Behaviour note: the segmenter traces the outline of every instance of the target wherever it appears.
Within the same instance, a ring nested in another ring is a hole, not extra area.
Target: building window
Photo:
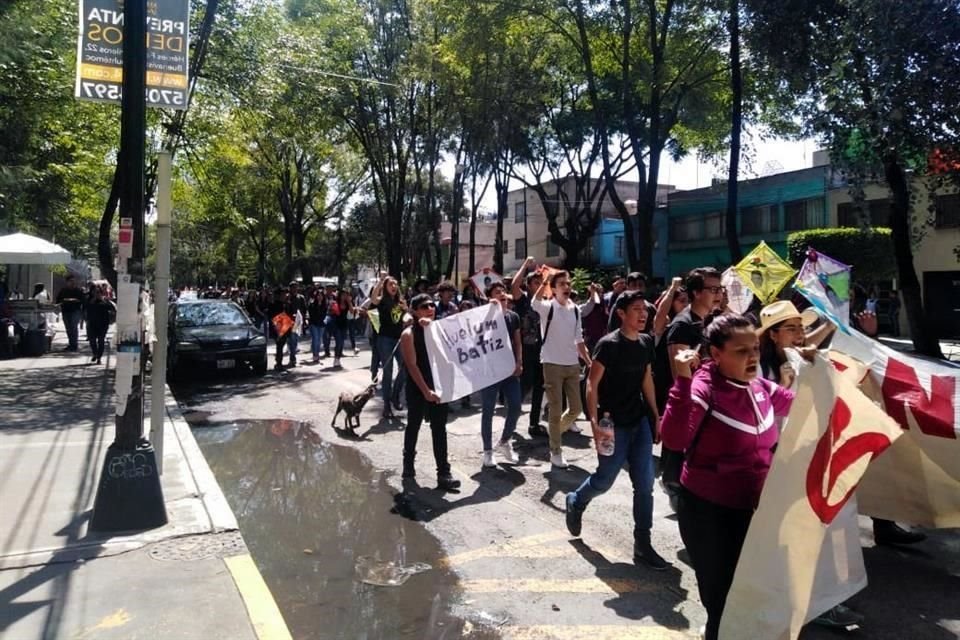
[[[559,246],[554,243],[548,235],[546,242],[546,257],[556,257],[560,254],[559,250]]]
[[[522,223],[525,221],[526,209],[526,201],[515,202],[514,208],[514,212],[515,216],[514,221],[516,223]]]
[[[741,235],[761,235],[779,231],[778,216],[778,210],[776,206],[766,205],[760,206],[748,207],[741,210]]]
[[[950,194],[936,196],[936,207],[935,228],[956,228],[960,227],[960,194]]]
[[[506,256],[509,252],[509,240],[505,238],[502,242],[502,254]]]
[[[527,257],[526,244],[526,239],[522,238],[517,238],[514,242],[514,258],[519,260],[523,260]]]
[[[720,238],[725,236],[725,214],[720,212],[716,212],[705,215],[704,222],[704,237],[708,239]]]
[[[811,198],[811,199],[792,201],[784,204],[784,217],[785,223],[783,228],[787,231],[793,231],[817,228],[821,226],[823,210],[823,200],[820,198]]]
[[[613,241],[614,239],[614,256],[619,259],[622,259],[624,256],[624,236],[620,235],[615,235]]]
[[[891,203],[889,199],[876,199],[867,201],[842,203],[838,205],[838,227],[860,227],[864,226],[877,227],[889,227]]]
[[[695,216],[687,216],[689,217],[675,218],[670,219],[668,233],[670,242],[679,242],[694,241],[702,239],[701,234],[701,219]]]

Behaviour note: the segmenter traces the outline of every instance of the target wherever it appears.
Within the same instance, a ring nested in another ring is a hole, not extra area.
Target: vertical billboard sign
[[[123,25],[123,0],[79,0],[79,25],[75,95],[77,99],[120,103],[122,91]],[[146,34],[147,69],[146,86],[147,107],[186,109],[188,85],[189,0],[145,0],[147,5]]]

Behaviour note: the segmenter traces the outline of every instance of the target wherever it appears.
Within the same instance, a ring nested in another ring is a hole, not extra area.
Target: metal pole
[[[170,279],[171,211],[171,153],[163,150],[158,156],[158,170],[157,221],[156,225],[157,243],[156,269],[154,293],[154,323],[157,340],[152,357],[153,365],[151,379],[151,425],[150,436],[156,452],[158,473],[162,475],[163,469],[164,431],[168,326],[168,294]]]
[[[128,259],[122,254],[118,262],[116,389],[117,407],[115,440],[108,448],[97,491],[90,529],[101,531],[150,529],[167,524],[167,518],[154,450],[143,436],[144,408],[144,379],[143,318],[141,294],[144,277],[145,240],[144,220],[145,210],[146,100],[146,36],[147,0],[125,0],[123,12],[123,72],[120,143],[117,166],[120,173],[120,217],[121,233],[132,228],[132,244]]]

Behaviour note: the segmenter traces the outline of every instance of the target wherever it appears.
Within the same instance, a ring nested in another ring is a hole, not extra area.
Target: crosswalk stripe
[[[504,635],[515,640],[689,640],[697,636],[691,631],[677,630],[664,627],[634,623],[629,625],[556,625],[512,626],[502,627]]]
[[[462,581],[461,585],[466,593],[489,593],[512,592],[597,594],[611,594],[638,593],[658,591],[663,587],[630,579],[601,579],[595,577],[583,579],[470,579]]]

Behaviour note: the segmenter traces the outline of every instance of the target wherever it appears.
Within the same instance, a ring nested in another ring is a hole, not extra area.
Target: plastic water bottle
[[[610,417],[609,412],[605,412],[603,417],[599,422],[599,426],[601,433],[601,439],[597,446],[599,455],[608,456],[613,455],[615,448],[615,436],[614,423]]]

